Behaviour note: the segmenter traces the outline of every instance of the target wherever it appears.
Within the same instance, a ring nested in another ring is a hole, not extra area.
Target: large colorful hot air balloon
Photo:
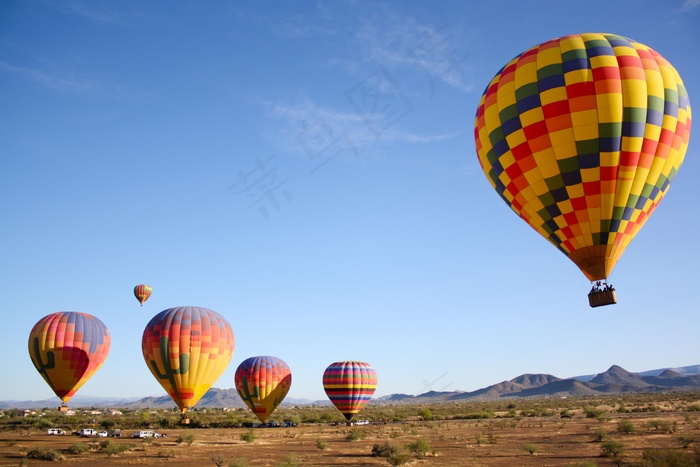
[[[361,411],[374,394],[377,384],[377,375],[375,370],[367,363],[356,361],[342,361],[333,363],[326,368],[323,375],[323,384],[325,392],[333,404],[345,417],[349,421],[356,414]]]
[[[135,296],[142,306],[145,301],[151,296],[152,290],[151,286],[144,284],[140,284],[134,287],[134,293]]]
[[[224,317],[214,311],[204,308],[187,306],[167,309],[154,316],[147,325],[142,336],[142,350],[145,361],[154,376],[181,410],[183,421],[188,422],[186,414],[187,409],[195,405],[225,370],[232,357],[234,349],[234,335],[231,327]]]
[[[89,314],[78,312],[57,312],[46,316],[36,323],[30,333],[28,344],[29,353],[34,366],[65,405],[81,386],[91,378],[104,362],[109,352],[111,341],[107,327],[97,318]]]
[[[558,38],[533,47],[511,60],[492,80],[484,92],[476,113],[474,134],[479,161],[490,183],[511,209],[576,264],[587,278],[594,283],[594,292],[604,285],[623,252],[664,196],[682,164],[688,144],[691,125],[691,110],[687,93],[679,74],[670,63],[649,47],[627,38],[611,34],[586,33]],[[614,295],[603,303],[590,302],[592,306],[614,303]]]
[[[236,388],[240,396],[261,422],[265,421],[283,400],[291,387],[292,377],[291,371],[285,362],[278,358],[270,356],[257,356],[246,359],[238,366],[234,379]]]

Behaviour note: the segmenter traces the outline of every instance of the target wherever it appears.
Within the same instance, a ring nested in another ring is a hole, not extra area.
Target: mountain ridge
[[[462,401],[485,401],[509,398],[563,397],[602,395],[608,394],[683,391],[700,391],[700,365],[695,365],[677,368],[668,368],[632,373],[617,365],[613,365],[604,372],[583,377],[561,378],[548,374],[522,374],[510,380],[497,383],[471,392],[459,391],[429,391],[418,395],[400,394],[392,394],[373,399],[371,403],[420,403]],[[136,398],[126,398],[83,396],[77,396],[70,400],[70,407],[113,408],[174,408],[175,405],[168,395]],[[235,388],[224,389],[211,388],[196,405],[196,408],[213,407],[246,407]],[[57,406],[59,402],[55,398],[38,401],[0,401],[0,409],[33,409]],[[315,401],[306,399],[286,398],[282,405],[325,405],[331,403],[327,400]]]

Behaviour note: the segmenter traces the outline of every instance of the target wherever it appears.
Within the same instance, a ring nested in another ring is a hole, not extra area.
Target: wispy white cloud
[[[681,8],[681,12],[686,12],[694,10],[700,7],[700,0],[685,0]]]
[[[370,146],[375,146],[379,143],[410,143],[425,144],[449,139],[462,136],[464,132],[458,132],[438,134],[421,134],[408,131],[397,125],[389,125],[378,134],[365,117],[357,112],[344,112],[321,106],[309,100],[305,100],[297,103],[277,104],[269,104],[268,109],[273,116],[284,121],[284,126],[287,130],[284,138],[287,142],[292,139],[296,141],[300,149],[308,153],[318,152],[331,145],[336,144],[351,145],[358,150]]]
[[[4,71],[54,91],[71,94],[82,95],[91,95],[115,98],[124,98],[133,97],[151,99],[155,96],[149,92],[129,90],[121,85],[106,83],[93,79],[74,76],[73,74],[65,71],[47,71],[15,65],[0,61],[0,71]]]
[[[65,13],[82,17],[93,22],[106,25],[122,26],[130,26],[136,20],[142,19],[144,15],[141,9],[142,5],[138,3],[128,5],[122,2],[82,1],[74,0],[69,3],[64,4],[58,3],[58,7]]]
[[[72,77],[19,66],[12,65],[4,62],[0,62],[0,69],[43,86],[50,89],[63,92],[81,94],[94,94],[99,92],[101,88],[100,84],[92,80]]]

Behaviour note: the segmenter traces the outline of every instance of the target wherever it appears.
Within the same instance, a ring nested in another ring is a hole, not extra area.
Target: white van
[[[159,438],[162,436],[158,433],[153,431],[140,431],[135,433],[134,432],[133,438]]]
[[[81,429],[79,433],[80,436],[85,437],[92,437],[97,436],[97,431],[94,429]]]
[[[64,435],[66,434],[65,430],[58,428],[50,428],[47,430],[47,434],[50,435]]]
[[[369,425],[369,421],[367,420],[357,420],[357,421],[353,423],[356,425]]]

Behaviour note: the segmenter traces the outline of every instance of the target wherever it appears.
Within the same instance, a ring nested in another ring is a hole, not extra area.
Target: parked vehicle
[[[133,438],[160,438],[161,436],[162,435],[154,431],[140,431],[135,433],[134,432]]]
[[[353,423],[356,425],[369,425],[369,421],[367,420],[358,420]]]
[[[283,422],[282,426],[285,427],[296,427],[296,423],[287,421],[285,422]]]
[[[98,432],[97,436],[100,437],[106,438],[108,436],[108,432],[106,431],[100,431],[102,432]]]
[[[50,435],[64,435],[66,434],[65,430],[58,428],[50,428],[47,430],[47,434]]]
[[[79,433],[80,436],[85,437],[93,437],[97,436],[98,432],[94,429],[81,429]]]
[[[110,430],[107,432],[109,437],[121,437],[121,429],[112,429],[114,430]]]

